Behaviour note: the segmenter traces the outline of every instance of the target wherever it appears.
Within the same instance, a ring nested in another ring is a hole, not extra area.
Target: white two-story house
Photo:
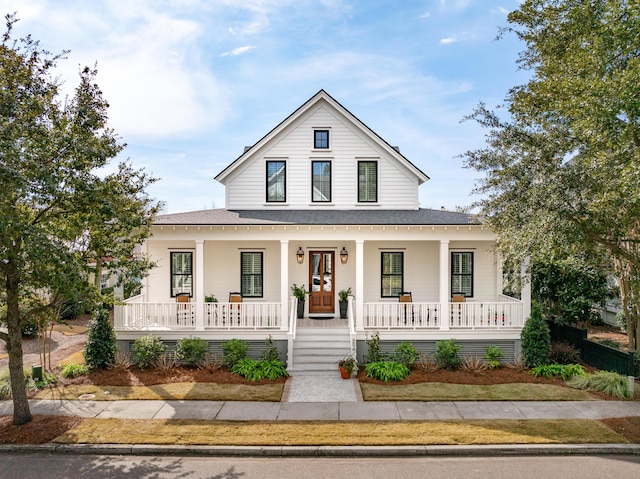
[[[495,235],[471,215],[419,208],[418,189],[429,177],[322,89],[217,175],[215,179],[226,187],[226,208],[158,216],[141,251],[158,265],[143,282],[142,294],[117,307],[115,325],[120,348],[127,349],[135,338],[152,333],[170,344],[183,337],[200,337],[209,341],[211,350],[217,350],[221,342],[235,337],[249,342],[253,353],[263,348],[265,339],[271,335],[290,371],[335,370],[335,361],[351,351],[362,359],[366,338],[378,331],[384,350],[391,350],[401,341],[411,341],[419,351],[434,351],[437,340],[455,338],[463,347],[463,353],[482,355],[487,345],[498,345],[509,359],[519,352],[520,332],[530,310],[530,293],[526,282],[520,299],[503,295],[502,265],[494,249]],[[309,290],[300,320],[291,288],[294,283]],[[346,319],[340,319],[337,292],[351,288]],[[206,302],[214,295],[218,302]]]

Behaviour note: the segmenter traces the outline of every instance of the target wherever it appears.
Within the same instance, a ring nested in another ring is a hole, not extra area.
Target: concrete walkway
[[[556,401],[534,402],[527,401],[457,402],[265,402],[148,400],[90,401],[30,400],[30,409],[33,414],[58,415],[70,415],[84,417],[137,419],[188,419],[242,421],[288,421],[292,420],[311,421],[317,420],[356,421],[364,420],[395,421],[502,419],[598,419],[632,416],[640,416],[640,401]],[[0,401],[0,415],[9,415],[13,413],[12,401]]]

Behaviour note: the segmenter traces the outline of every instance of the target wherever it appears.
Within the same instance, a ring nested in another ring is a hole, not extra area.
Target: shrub
[[[395,381],[400,381],[406,378],[410,373],[409,367],[399,362],[393,361],[379,361],[377,362],[372,362],[365,365],[365,372],[367,376],[372,378],[386,382]]]
[[[367,352],[365,355],[365,362],[379,362],[384,360],[380,347],[380,342],[379,333],[375,332],[372,336],[367,338],[365,342],[367,345]]]
[[[485,348],[485,353],[483,358],[486,362],[486,366],[490,369],[498,368],[501,364],[500,360],[505,356],[501,349],[498,346],[492,345]]]
[[[481,373],[489,368],[488,364],[484,362],[483,358],[471,356],[465,356],[461,363],[461,369],[465,371],[470,373],[477,374]]]
[[[181,362],[189,366],[196,366],[203,361],[205,355],[208,350],[208,344],[203,338],[182,338],[177,341],[176,350],[176,358]]]
[[[522,356],[518,355],[512,362],[506,364],[507,367],[516,370],[514,371],[522,372],[526,371],[528,368],[526,363],[522,357]]]
[[[128,351],[122,351],[118,350],[116,353],[116,357],[114,362],[111,367],[115,368],[124,369],[128,369],[133,363],[131,355]]]
[[[154,364],[160,357],[160,356],[166,352],[166,346],[161,339],[152,335],[148,335],[136,339],[131,347],[135,357],[135,364],[142,369],[144,369]]]
[[[555,342],[551,344],[549,355],[549,359],[551,363],[566,364],[574,364],[580,362],[580,351],[572,345],[566,342]]]
[[[197,366],[201,369],[211,372],[215,371],[221,368],[224,363],[223,358],[216,354],[211,352],[207,352],[202,362]]]
[[[168,371],[174,368],[178,365],[178,360],[177,355],[175,350],[171,352],[166,352],[159,355],[157,359],[153,362],[154,366],[164,371]]]
[[[9,399],[12,397],[10,376],[10,372],[8,368],[0,370],[0,400],[4,400]]]
[[[412,368],[416,362],[418,358],[418,352],[412,344],[412,343],[404,341],[398,344],[395,349],[393,357],[395,361],[403,364],[409,368]]]
[[[256,361],[250,358],[246,357],[237,362],[232,369],[233,373],[241,375],[250,381],[260,381],[264,379],[274,380],[279,378],[289,376],[283,363],[277,360],[263,361]]]
[[[247,357],[248,346],[246,342],[238,339],[232,339],[228,341],[222,342],[221,346],[223,351],[223,356],[225,364],[230,371],[231,371],[238,362],[243,359]]]
[[[618,326],[621,330],[623,332],[626,334],[628,333],[627,327],[627,323],[625,315],[623,310],[616,312],[616,322]]]
[[[262,351],[261,358],[264,361],[279,361],[280,357],[278,349],[276,348],[274,344],[271,336],[269,335],[266,341],[267,348]]]
[[[416,363],[416,368],[429,372],[433,372],[437,370],[438,366],[436,362],[433,354],[428,354],[420,351],[418,359]]]
[[[567,382],[571,387],[590,390],[600,391],[612,396],[624,399],[629,399],[634,397],[635,391],[630,389],[627,377],[614,372],[600,371],[592,374],[580,377],[574,377]]]
[[[535,367],[530,370],[531,374],[536,377],[560,377],[566,381],[573,376],[581,376],[586,374],[584,367],[579,364],[549,364]]]
[[[527,321],[521,333],[522,347],[523,356],[529,368],[543,365],[549,363],[550,339],[550,334],[548,325],[542,315],[540,307],[537,303],[533,303],[530,317]]]
[[[435,357],[436,363],[439,367],[454,370],[462,363],[459,354],[462,346],[456,344],[454,339],[449,340],[441,340],[436,343],[436,352]]]
[[[89,373],[89,369],[85,365],[73,364],[66,364],[63,368],[60,375],[64,378],[74,378],[78,376],[85,375]]]
[[[109,317],[109,312],[103,309],[97,309],[89,323],[89,328],[87,342],[84,351],[85,364],[90,368],[103,369],[109,367],[115,363],[117,347],[116,346],[116,336]]]

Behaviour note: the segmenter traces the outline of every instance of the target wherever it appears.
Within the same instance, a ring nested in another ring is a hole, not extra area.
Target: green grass
[[[450,401],[454,400],[485,401],[501,401],[505,400],[520,401],[528,400],[533,401],[593,400],[594,396],[587,392],[554,385],[520,383],[492,385],[472,385],[441,383],[423,383],[393,386],[365,383],[360,383],[364,401]]]

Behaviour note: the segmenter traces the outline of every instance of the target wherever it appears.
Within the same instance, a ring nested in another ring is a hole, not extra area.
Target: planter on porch
[[[351,287],[347,288],[349,289],[339,291],[338,294],[339,299],[339,303],[340,319],[347,319],[348,298],[352,293]]]
[[[297,318],[300,319],[304,317],[304,313],[305,299],[309,293],[306,289],[304,285],[300,286],[294,283],[291,288],[293,296],[297,299]]]
[[[305,301],[304,299],[300,300],[300,298],[297,303],[297,317],[298,319],[302,319],[304,317],[305,305]]]

